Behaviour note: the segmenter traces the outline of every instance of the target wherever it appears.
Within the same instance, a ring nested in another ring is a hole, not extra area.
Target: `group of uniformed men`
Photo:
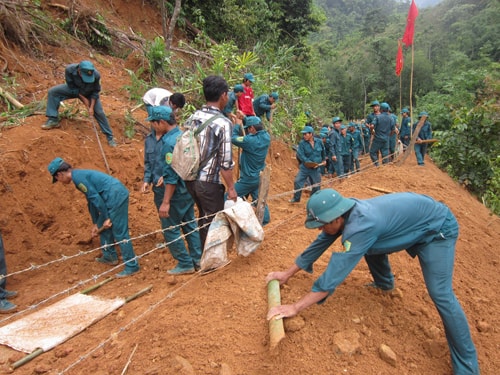
[[[360,168],[359,156],[364,154],[368,155],[375,166],[379,166],[379,154],[383,164],[393,161],[398,151],[404,151],[409,146],[411,137],[416,128],[418,121],[412,125],[408,108],[403,108],[401,112],[402,119],[400,127],[398,117],[392,113],[391,108],[386,102],[373,101],[371,105],[373,112],[368,115],[366,119],[359,122],[352,121],[344,125],[341,118],[337,116],[333,118],[330,125],[324,124],[316,136],[313,128],[309,123],[302,129],[303,138],[297,148],[297,158],[299,162],[299,171],[294,183],[294,196],[289,202],[295,203],[300,201],[301,190],[306,182],[311,184],[313,193],[319,189],[319,183],[322,175],[328,177],[335,175],[340,178],[352,173],[359,172]],[[421,141],[432,139],[431,123],[426,119],[420,131],[414,147],[418,165],[424,165],[424,159],[427,149],[427,143]],[[427,112],[422,112],[418,115],[419,121],[422,116],[428,117]]]

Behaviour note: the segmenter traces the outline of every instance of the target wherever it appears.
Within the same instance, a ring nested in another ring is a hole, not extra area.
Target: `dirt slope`
[[[286,268],[319,232],[303,228],[305,200],[295,206],[288,203],[296,170],[296,163],[287,145],[274,142],[268,159],[272,169],[270,201],[272,221],[265,229],[266,238],[262,246],[248,258],[237,257],[231,252],[232,263],[222,270],[205,276],[170,277],[164,272],[175,265],[167,250],[155,250],[155,245],[162,240],[160,234],[150,234],[160,228],[151,195],[140,194],[143,168],[143,140],[141,134],[126,142],[123,132],[125,110],[134,105],[127,101],[122,86],[129,84],[124,61],[89,55],[87,51],[75,48],[70,50],[46,46],[47,60],[34,60],[17,51],[8,51],[9,73],[16,74],[18,97],[24,103],[42,99],[51,85],[62,82],[64,65],[94,56],[103,79],[102,101],[120,146],[110,150],[102,136],[104,150],[113,175],[121,180],[131,192],[130,223],[136,253],[141,256],[141,273],[130,278],[112,281],[92,294],[105,297],[126,296],[152,284],[152,291],[118,310],[75,337],[18,369],[15,373],[121,374],[136,346],[127,374],[439,374],[451,374],[449,356],[440,320],[427,294],[417,261],[402,252],[390,257],[400,293],[392,297],[371,292],[362,286],[371,280],[366,266],[362,261],[345,282],[325,304],[313,307],[286,322],[286,338],[276,352],[270,352],[266,316],[267,300],[264,279],[268,272]],[[14,301],[22,311],[70,288],[72,294],[94,284],[81,282],[107,271],[108,267],[95,263],[97,241],[89,245],[78,244],[89,238],[91,225],[84,197],[72,186],[53,185],[46,169],[48,162],[59,155],[78,168],[106,170],[92,126],[83,113],[71,120],[63,120],[61,129],[42,131],[39,126],[46,120],[44,115],[29,117],[22,126],[5,130],[0,135],[0,228],[3,234],[9,271],[16,274],[8,278],[9,289],[19,290],[20,296]],[[429,195],[446,203],[456,215],[462,228],[457,247],[454,287],[469,320],[483,374],[497,374],[500,369],[499,349],[498,246],[500,239],[500,221],[427,159],[426,167],[419,167],[411,157],[403,166],[390,165],[375,169],[365,160],[363,172],[342,182],[334,181],[327,184],[348,196],[367,198],[382,194],[369,187],[377,187],[392,191],[412,191]],[[147,36],[161,29],[147,18],[155,13],[132,2],[115,0],[104,8],[113,22],[125,22]],[[309,290],[313,281],[326,267],[329,258],[327,253],[318,261],[314,275],[301,273],[281,290],[283,303],[293,302]],[[9,364],[23,357],[21,353],[0,345],[0,373],[8,373]],[[398,356],[394,367],[379,357],[380,344],[387,344]],[[0,316],[0,326],[11,322],[8,316]],[[144,122],[145,113],[137,110],[135,117]],[[39,308],[58,300],[60,295]],[[50,263],[43,268],[30,267]]]

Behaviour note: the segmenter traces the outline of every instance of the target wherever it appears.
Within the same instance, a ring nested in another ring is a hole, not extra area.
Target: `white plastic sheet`
[[[70,296],[52,305],[32,313],[20,319],[0,328],[0,343],[22,352],[30,353],[39,348],[45,352],[64,342],[126,303],[122,297],[110,300],[78,293]]]

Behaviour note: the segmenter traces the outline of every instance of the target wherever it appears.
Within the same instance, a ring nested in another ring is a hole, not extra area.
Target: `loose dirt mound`
[[[240,258],[231,253],[232,263],[220,271],[203,276],[170,277],[164,272],[175,265],[167,250],[156,249],[156,244],[162,241],[161,235],[152,233],[160,228],[151,194],[140,194],[143,169],[143,140],[140,134],[126,141],[123,132],[125,110],[134,105],[125,99],[122,87],[129,83],[122,60],[106,59],[96,64],[103,78],[103,104],[119,143],[117,149],[110,149],[102,136],[104,150],[113,174],[130,189],[130,227],[136,253],[141,256],[141,273],[129,278],[115,280],[92,293],[104,297],[128,296],[149,285],[154,286],[151,292],[130,303],[65,343],[18,369],[16,373],[120,374],[137,344],[127,374],[449,374],[451,367],[442,325],[425,289],[418,262],[404,253],[392,254],[391,259],[399,293],[392,297],[375,293],[362,286],[371,280],[366,265],[362,261],[324,305],[312,307],[286,322],[287,336],[275,353],[268,350],[267,299],[264,278],[269,271],[285,269],[319,232],[303,228],[306,192],[301,203],[294,205],[288,203],[297,165],[288,146],[274,141],[268,160],[272,168],[270,198],[272,221],[265,229],[266,238],[262,246],[248,258]],[[93,260],[99,251],[88,252],[99,244],[81,244],[89,239],[91,224],[84,197],[73,186],[53,185],[46,169],[48,161],[60,155],[77,168],[106,170],[91,123],[83,114],[71,120],[63,120],[61,129],[42,131],[39,126],[45,121],[44,115],[29,117],[22,126],[6,130],[0,135],[0,225],[3,235],[9,272],[16,274],[8,278],[9,289],[19,290],[20,295],[14,302],[23,310],[70,288],[72,294],[94,284],[82,282],[109,269]],[[446,203],[456,215],[462,227],[457,247],[454,287],[468,317],[483,374],[497,374],[500,368],[498,353],[499,333],[498,271],[499,257],[496,250],[500,239],[500,221],[428,160],[425,167],[419,167],[411,156],[402,167],[391,165],[373,169],[364,160],[364,170],[341,183],[335,180],[326,184],[349,196],[367,198],[381,195],[373,187],[396,192],[412,191],[429,195]],[[29,79],[24,69],[17,68],[24,104],[30,97],[41,100],[51,85],[62,82],[64,64],[90,57],[83,51],[51,48],[52,60],[31,60],[20,54],[17,60],[38,68]],[[293,302],[309,290],[313,281],[326,267],[329,258],[326,253],[317,263],[314,275],[300,273],[281,289],[283,303]],[[8,365],[24,355],[5,347],[0,347],[0,373],[8,373]],[[379,346],[387,344],[397,355],[396,365],[392,366],[379,357]],[[129,2],[113,1],[114,15],[127,14]],[[144,123],[145,113],[137,110],[135,117]],[[132,26],[140,31],[141,15]],[[43,77],[37,70],[57,73]],[[152,30],[142,25],[144,35],[150,35]],[[1,316],[0,324],[9,323],[8,316]]]

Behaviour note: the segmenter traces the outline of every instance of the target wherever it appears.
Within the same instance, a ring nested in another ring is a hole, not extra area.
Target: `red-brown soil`
[[[171,277],[165,273],[175,264],[167,249],[154,250],[157,243],[162,241],[152,195],[140,193],[143,170],[143,136],[139,134],[127,141],[123,135],[125,111],[136,105],[127,100],[124,85],[130,84],[124,61],[108,57],[94,59],[103,79],[102,101],[119,144],[115,149],[109,148],[101,135],[103,147],[113,175],[124,183],[130,191],[130,228],[136,253],[140,256],[141,272],[133,277],[114,280],[92,293],[102,297],[128,296],[152,284],[151,292],[129,303],[71,339],[14,371],[18,374],[121,374],[137,344],[136,350],[128,365],[127,374],[222,374],[227,375],[294,374],[451,374],[449,355],[440,319],[425,289],[418,262],[403,252],[390,256],[399,292],[393,297],[368,290],[362,286],[371,280],[365,263],[361,262],[327,302],[304,311],[298,317],[285,321],[286,337],[277,350],[269,351],[265,276],[269,271],[286,269],[319,232],[303,227],[307,193],[300,204],[288,204],[297,167],[290,148],[283,143],[273,142],[268,161],[272,169],[269,199],[272,221],[265,229],[265,239],[261,247],[247,259],[230,252],[231,264],[221,270],[204,276],[194,275]],[[0,226],[5,244],[9,272],[8,287],[20,293],[14,301],[21,311],[69,288],[73,294],[90,286],[94,283],[80,283],[106,271],[108,267],[95,262],[97,239],[90,245],[78,244],[90,238],[91,223],[84,196],[71,185],[52,184],[46,166],[54,157],[61,156],[77,168],[89,168],[106,171],[93,128],[83,110],[76,118],[63,120],[61,129],[44,131],[39,127],[45,120],[43,113],[26,119],[21,125],[0,132]],[[446,203],[456,215],[461,227],[456,256],[454,287],[468,318],[483,374],[499,374],[499,267],[500,220],[438,168],[428,158],[425,167],[418,167],[412,155],[402,166],[390,165],[372,169],[365,159],[363,171],[342,182],[334,180],[328,184],[348,197],[367,198],[383,194],[372,187],[395,192],[412,191],[429,195]],[[32,100],[42,100],[50,86],[62,82],[65,64],[93,57],[83,50],[47,47],[45,59],[36,60],[14,50],[4,56],[9,62],[9,73],[16,76],[18,99],[25,104]],[[111,22],[127,24],[149,37],[161,31],[153,10],[132,2],[114,0],[108,10]],[[313,275],[300,273],[281,289],[282,303],[291,303],[310,290],[312,283],[326,267],[329,257],[327,253],[318,261]],[[10,364],[25,355],[0,345],[0,373],[8,373]],[[379,357],[379,346],[388,345],[398,357],[393,367]],[[356,344],[352,353],[345,353],[345,343]],[[139,110],[133,114],[144,123],[145,113]],[[3,314],[0,326],[14,320]],[[50,263],[44,267],[30,267]]]

